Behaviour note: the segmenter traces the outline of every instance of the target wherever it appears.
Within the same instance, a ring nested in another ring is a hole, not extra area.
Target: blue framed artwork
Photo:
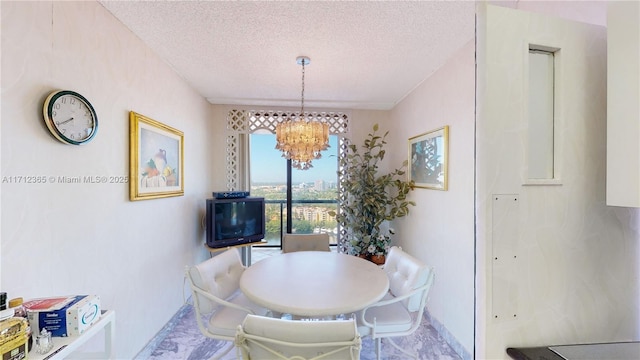
[[[447,190],[448,184],[448,125],[444,127],[415,136],[410,138],[408,142],[409,171],[408,176],[409,181],[415,181],[415,187],[439,190]]]

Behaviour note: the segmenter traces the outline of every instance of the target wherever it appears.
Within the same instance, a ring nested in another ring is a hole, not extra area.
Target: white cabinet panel
[[[606,199],[607,205],[630,207],[640,207],[640,24],[640,2],[613,2],[608,4],[607,33],[607,152],[607,186]]]

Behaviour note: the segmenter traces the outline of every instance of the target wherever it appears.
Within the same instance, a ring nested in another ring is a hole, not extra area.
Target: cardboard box
[[[66,305],[77,298],[74,296],[63,296],[61,297],[56,297],[33,299],[29,300],[23,303],[23,307],[28,310],[35,311],[46,311],[59,310]]]
[[[101,313],[99,296],[94,295],[80,295],[76,296],[39,299],[27,301],[24,305],[27,310],[29,322],[33,334],[39,334],[44,327],[55,337],[77,336],[81,334],[93,324],[100,319]]]

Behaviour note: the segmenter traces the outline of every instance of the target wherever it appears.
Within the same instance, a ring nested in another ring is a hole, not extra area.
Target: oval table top
[[[245,296],[257,304],[269,309],[283,313],[302,316],[329,316],[356,312],[382,299],[389,289],[389,283],[386,273],[379,267],[373,263],[355,256],[332,252],[312,251],[302,251],[278,255],[259,261],[246,269],[240,279],[240,287]]]

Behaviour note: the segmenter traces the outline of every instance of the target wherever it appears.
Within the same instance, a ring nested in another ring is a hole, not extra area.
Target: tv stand
[[[258,242],[254,242],[242,244],[228,246],[224,247],[216,248],[209,247],[205,242],[205,248],[211,253],[220,252],[225,251],[232,248],[238,248],[241,252],[241,257],[242,261],[245,266],[251,266],[251,246],[259,244],[266,244],[266,241],[260,241]]]

